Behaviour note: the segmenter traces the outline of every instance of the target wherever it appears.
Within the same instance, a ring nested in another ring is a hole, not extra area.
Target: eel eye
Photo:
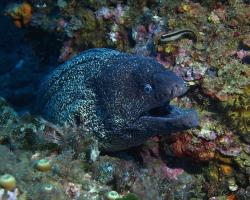
[[[151,85],[149,84],[145,84],[144,89],[145,93],[149,94],[149,92],[150,94],[153,89]]]

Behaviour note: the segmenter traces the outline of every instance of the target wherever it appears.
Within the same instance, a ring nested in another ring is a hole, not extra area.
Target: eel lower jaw
[[[184,109],[171,105],[167,102],[162,106],[156,107],[150,110],[142,116],[140,117],[140,121],[148,122],[152,127],[155,131],[157,129],[160,131],[165,131],[170,132],[179,131],[191,128],[196,127],[199,125],[198,115],[196,111],[191,109]]]

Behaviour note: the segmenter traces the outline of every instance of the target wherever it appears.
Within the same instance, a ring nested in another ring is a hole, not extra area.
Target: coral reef
[[[250,136],[249,132],[250,78],[250,36],[249,32],[250,4],[248,0],[237,0],[221,1],[209,0],[199,1],[141,0],[137,1],[91,0],[82,1],[78,0],[41,0],[13,1],[2,0],[0,4],[0,9],[4,15],[0,19],[2,27],[0,31],[0,148],[0,199],[76,199],[103,200],[112,198],[121,199],[163,200],[204,199],[214,200],[218,199],[233,200],[239,199],[246,200],[250,199]],[[178,133],[172,137],[154,137],[141,146],[128,151],[109,154],[99,151],[97,142],[91,136],[82,134],[85,130],[79,128],[59,127],[26,112],[32,106],[38,83],[46,74],[57,66],[82,51],[93,47],[107,47],[131,53],[154,57],[165,67],[173,71],[185,80],[190,89],[185,96],[175,99],[171,102],[181,107],[193,107],[199,111],[200,125],[197,129]],[[183,29],[194,32],[196,36],[167,38],[161,40],[161,36]]]

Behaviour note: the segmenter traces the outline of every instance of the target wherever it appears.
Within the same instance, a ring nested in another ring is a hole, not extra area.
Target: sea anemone
[[[35,168],[40,171],[45,172],[52,170],[51,169],[51,164],[49,160],[45,159],[40,159],[42,160],[38,160],[35,165]]]
[[[120,198],[120,194],[119,196],[118,192],[114,191],[109,191],[106,195],[106,199],[109,200],[115,200]]]
[[[0,186],[5,189],[8,190],[13,190],[16,186],[16,181],[15,177],[9,174],[5,174],[1,176],[0,179]]]

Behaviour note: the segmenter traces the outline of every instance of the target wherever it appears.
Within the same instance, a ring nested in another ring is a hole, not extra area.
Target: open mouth
[[[169,101],[159,106],[152,108],[148,111],[143,114],[140,119],[145,122],[149,123],[150,124],[156,128],[158,127],[161,131],[167,130],[171,130],[175,131],[178,130],[182,130],[192,128],[198,126],[199,122],[198,121],[198,115],[196,111],[192,109],[190,109],[180,108],[174,105],[170,105]]]
[[[180,117],[186,113],[186,112],[191,110],[187,109],[183,109],[169,103],[169,101],[160,106],[155,107],[149,110],[148,112],[144,113],[144,116],[158,117],[167,118],[173,118]]]
[[[166,102],[163,106],[159,106],[151,109],[147,112],[147,115],[155,117],[162,117],[166,116],[165,117],[169,115],[170,113],[171,115],[172,108],[169,103],[170,102]]]

